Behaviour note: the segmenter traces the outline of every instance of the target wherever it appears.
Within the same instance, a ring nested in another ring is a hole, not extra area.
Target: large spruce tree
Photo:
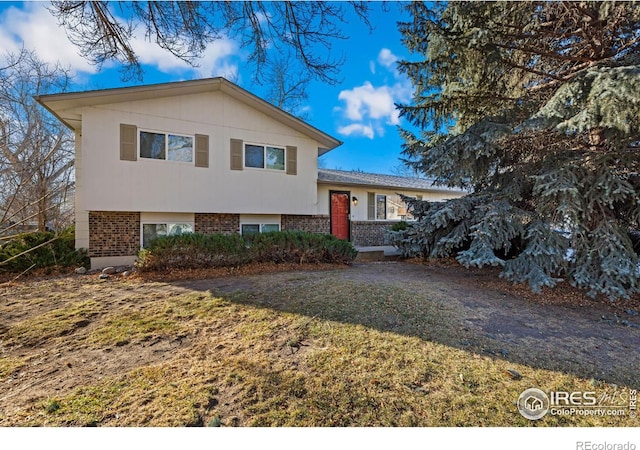
[[[455,255],[464,266],[501,266],[504,277],[515,282],[528,282],[535,291],[563,280],[613,299],[640,292],[639,258],[633,242],[640,227],[640,5],[632,2],[477,2],[415,3],[408,5],[413,20],[399,25],[406,45],[416,58],[399,64],[412,81],[416,91],[411,105],[400,105],[402,114],[414,128],[402,130],[407,162],[444,185],[468,188],[468,196],[442,203],[413,202],[418,222],[395,240],[408,253],[432,257]]]

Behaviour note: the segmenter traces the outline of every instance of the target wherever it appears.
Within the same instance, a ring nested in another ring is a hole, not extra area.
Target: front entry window
[[[386,195],[377,195],[376,198],[376,219],[381,220],[386,220],[387,218],[387,202]]]

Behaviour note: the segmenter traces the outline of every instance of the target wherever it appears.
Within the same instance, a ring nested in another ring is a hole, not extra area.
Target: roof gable
[[[44,95],[36,97],[36,100],[53,114],[70,129],[77,130],[81,128],[82,118],[80,112],[81,107],[144,100],[166,97],[189,95],[217,91],[222,91],[237,100],[265,114],[299,132],[317,141],[319,145],[319,154],[323,154],[339,146],[342,142],[279,108],[269,103],[222,77],[195,80],[97,90]]]

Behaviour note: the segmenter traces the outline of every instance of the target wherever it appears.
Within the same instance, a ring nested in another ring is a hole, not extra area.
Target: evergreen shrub
[[[75,250],[75,236],[74,227],[69,227],[59,232],[38,232],[26,233],[16,236],[0,245],[0,271],[9,272],[21,272],[30,268],[47,268],[89,267],[89,259],[85,249]],[[10,259],[25,252],[28,252],[14,259]],[[53,240],[48,244],[38,247],[38,246]]]
[[[152,241],[147,248],[141,249],[138,255],[137,267],[142,271],[163,270],[170,268],[193,269],[238,266],[250,263],[263,263],[267,262],[284,263],[350,263],[355,259],[357,252],[350,242],[340,240],[333,236],[296,231],[280,231],[242,236],[237,234],[226,235],[222,234],[202,234],[198,233],[161,237]]]

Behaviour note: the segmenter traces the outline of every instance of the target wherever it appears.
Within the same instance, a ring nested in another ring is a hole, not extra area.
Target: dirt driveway
[[[398,262],[354,264],[351,268],[326,272],[283,273],[174,283],[179,286],[219,294],[236,291],[255,291],[254,303],[290,312],[303,312],[294,302],[278,302],[263,295],[274,284],[291,288],[316,280],[320,284],[338,284],[342,280],[373,285],[397,287],[415,292],[417,303],[428,301],[446,313],[449,332],[431,333],[425,329],[420,337],[535,367],[561,371],[583,377],[640,387],[640,319],[636,301],[612,303],[594,301],[569,289],[533,294],[522,286],[515,288],[487,270],[468,270],[458,266],[447,267]],[[410,334],[420,334],[419,328],[405,322],[412,319],[411,305],[395,306],[389,310],[379,309],[368,314],[340,319],[388,331]],[[314,311],[305,303],[304,313],[322,318],[333,319],[331,306],[319,304]]]

